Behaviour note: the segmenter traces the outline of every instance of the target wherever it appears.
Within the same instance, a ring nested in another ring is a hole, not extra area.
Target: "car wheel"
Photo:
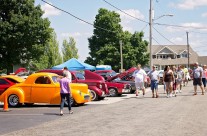
[[[118,94],[116,89],[114,88],[110,88],[109,91],[109,95],[113,97],[116,96],[118,95],[116,94]]]
[[[92,95],[91,101],[95,101],[98,100],[98,97],[95,91],[94,90],[90,90],[91,97]]]
[[[19,102],[19,97],[17,95],[13,94],[9,96],[8,99],[8,103],[10,107],[17,107],[21,105]]]

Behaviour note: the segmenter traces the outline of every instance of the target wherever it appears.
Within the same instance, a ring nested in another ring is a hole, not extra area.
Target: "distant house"
[[[152,56],[153,60],[151,61],[154,63],[152,64],[157,66],[157,69],[165,69],[163,68],[167,65],[173,66],[171,65],[179,66],[177,65],[182,65],[186,67],[188,67],[188,52],[187,45],[153,45],[152,48]],[[192,69],[194,63],[197,62],[199,62],[199,64],[207,64],[207,56],[198,56],[198,55],[189,45],[189,64]]]

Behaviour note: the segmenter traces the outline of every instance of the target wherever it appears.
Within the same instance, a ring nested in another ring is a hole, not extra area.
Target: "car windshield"
[[[57,83],[58,81],[58,76],[52,76],[52,79],[54,83]]]
[[[122,80],[118,77],[113,80],[114,81],[120,81]]]
[[[81,80],[85,80],[84,74],[80,72],[76,72],[75,74],[77,78]]]
[[[112,77],[116,75],[118,74],[114,71],[113,70],[110,74],[111,78]]]

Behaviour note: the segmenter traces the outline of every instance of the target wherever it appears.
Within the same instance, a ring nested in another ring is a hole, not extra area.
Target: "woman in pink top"
[[[60,94],[61,98],[60,109],[60,114],[62,117],[63,113],[63,108],[65,103],[65,99],[67,100],[68,106],[69,114],[72,114],[73,112],[71,109],[70,99],[71,95],[70,88],[70,83],[71,81],[66,77],[68,76],[67,73],[69,72],[63,72],[63,78],[59,80],[60,86]]]

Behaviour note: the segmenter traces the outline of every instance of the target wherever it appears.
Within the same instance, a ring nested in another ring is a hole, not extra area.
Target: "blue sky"
[[[155,23],[166,24],[178,25],[183,27],[175,27],[159,25],[153,24],[152,34],[153,38],[152,45],[187,45],[187,39],[186,32],[189,31],[189,43],[192,48],[201,56],[207,56],[207,37],[207,0],[152,0],[154,12]],[[63,39],[68,39],[69,36],[75,38],[76,44],[77,49],[78,47],[79,60],[84,61],[88,55],[89,50],[88,47],[88,38],[92,36],[93,32],[93,26],[87,24],[78,20],[71,16],[46,4],[40,0],[35,0],[35,5],[40,4],[43,11],[45,11],[44,17],[48,17],[51,23],[51,27],[55,30],[59,44],[61,47]],[[132,34],[135,31],[144,31],[144,40],[149,41],[149,25],[146,23],[137,20],[119,11],[102,0],[45,0],[49,3],[62,9],[88,22],[93,23],[98,12],[98,8],[105,8],[111,11],[115,11],[121,15],[121,24],[124,30],[129,30]],[[145,21],[149,23],[149,16],[150,0],[105,0],[125,12],[135,17]],[[171,14],[174,16],[163,16],[164,15],[168,15]],[[164,17],[159,18],[160,16]]]

